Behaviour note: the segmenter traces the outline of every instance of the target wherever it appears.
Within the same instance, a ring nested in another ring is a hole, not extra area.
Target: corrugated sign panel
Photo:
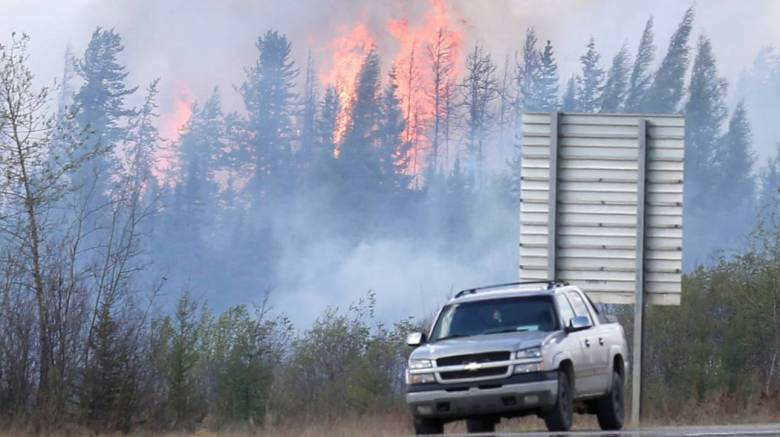
[[[546,113],[526,113],[523,118],[523,134],[521,198],[520,278],[524,280],[556,278],[580,285],[593,299],[603,303],[633,303],[636,288],[637,268],[637,248],[644,246],[644,268],[645,296],[649,303],[679,305],[681,288],[684,121],[683,116]],[[643,141],[646,150],[643,170],[640,152]],[[644,227],[638,227],[638,215],[643,213]],[[551,191],[551,176],[556,183],[557,190]],[[644,233],[643,245],[636,240]],[[645,208],[640,207],[643,194]]]

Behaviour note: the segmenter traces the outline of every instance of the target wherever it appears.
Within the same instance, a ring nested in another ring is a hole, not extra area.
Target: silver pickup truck
[[[493,432],[500,419],[536,414],[543,419],[549,431],[567,431],[572,427],[573,413],[596,414],[602,430],[622,429],[624,418],[624,378],[628,371],[628,352],[623,327],[601,314],[586,295],[577,287],[561,282],[545,281],[504,284],[460,291],[440,310],[428,335],[419,332],[410,334],[406,341],[413,348],[406,373],[406,402],[413,417],[416,434],[442,434],[444,423],[465,419],[468,432]]]

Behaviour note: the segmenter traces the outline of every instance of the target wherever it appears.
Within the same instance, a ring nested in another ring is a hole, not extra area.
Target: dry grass
[[[412,434],[411,417],[404,411],[394,411],[383,414],[345,419],[338,422],[320,423],[313,423],[263,428],[239,427],[217,431],[202,429],[191,433],[181,432],[160,433],[138,430],[130,434],[135,437],[281,437],[380,437],[399,436]],[[668,406],[670,410],[663,412],[664,408],[643,422],[644,426],[709,425],[752,423],[767,423],[780,422],[780,410],[778,402],[763,402],[747,408],[726,398],[714,399],[696,406]],[[535,416],[503,421],[496,429],[500,432],[545,431],[544,422]],[[54,437],[93,436],[97,434],[82,428],[66,428],[46,435]],[[575,429],[586,430],[599,429],[595,416],[575,415]],[[464,422],[457,422],[446,425],[445,433],[465,433]],[[18,429],[10,431],[0,431],[0,437],[19,437],[31,435],[27,430]],[[116,432],[115,437],[124,436]]]

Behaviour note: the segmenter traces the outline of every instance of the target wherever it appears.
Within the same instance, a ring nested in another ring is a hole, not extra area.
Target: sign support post
[[[557,224],[558,184],[558,152],[559,146],[558,127],[559,113],[555,112],[550,114],[550,134],[549,159],[548,228],[547,226],[548,238],[547,246],[548,254],[547,278],[551,281],[557,280],[557,244],[558,228]]]
[[[645,266],[644,265],[646,219],[646,202],[647,128],[647,119],[638,119],[638,169],[637,190],[636,277],[634,308],[633,344],[632,357],[632,410],[631,421],[634,426],[639,426],[641,418],[642,368],[642,360],[644,303]]]

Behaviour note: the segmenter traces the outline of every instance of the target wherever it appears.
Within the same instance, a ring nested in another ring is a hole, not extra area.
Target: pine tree
[[[298,153],[302,156],[304,161],[309,159],[315,146],[316,138],[316,128],[317,102],[318,98],[317,93],[317,84],[315,74],[315,68],[313,58],[310,50],[308,54],[307,61],[305,79],[301,105],[302,107],[300,127],[300,150]]]
[[[254,156],[254,173],[248,187],[254,199],[259,199],[271,191],[278,193],[288,192],[292,183],[292,159],[294,134],[293,121],[296,111],[295,79],[299,73],[291,56],[291,43],[283,34],[270,30],[257,39],[256,46],[259,52],[258,60],[247,72],[247,76],[240,89],[248,115],[247,129],[249,133],[252,150],[247,156]]]
[[[214,179],[215,159],[225,148],[223,117],[218,91],[216,88],[201,107],[197,102],[192,105],[192,114],[182,131],[178,145],[181,168],[180,182],[177,187],[178,195],[176,205],[178,220],[177,229],[197,230],[196,235],[204,236],[210,228],[208,224],[215,207],[218,187]],[[198,238],[186,240],[193,242]]]
[[[636,113],[644,110],[644,102],[646,99],[646,94],[652,82],[653,78],[650,71],[655,56],[655,52],[653,28],[653,19],[651,16],[646,23],[637,51],[637,55],[633,66],[629,83],[625,106],[626,112]]]
[[[337,121],[340,108],[339,96],[335,87],[330,86],[325,89],[324,97],[320,103],[319,116],[316,121],[316,139],[315,144],[319,153],[324,152],[329,155],[333,154],[336,148],[335,136],[335,132],[337,128]]]
[[[532,27],[527,29],[522,52],[522,63],[518,67],[517,84],[519,92],[518,96],[520,100],[517,105],[523,111],[538,111],[541,104],[538,92],[540,72],[540,54],[536,46],[538,41],[536,36],[535,29]]]
[[[722,125],[728,115],[725,104],[726,81],[718,76],[714,55],[709,40],[702,35],[699,42],[689,88],[690,92],[689,99],[685,107],[686,119],[686,155],[685,164],[686,180],[690,183],[686,193],[696,206],[705,208],[712,204],[717,203],[719,195],[712,184],[716,176],[715,152]]]
[[[125,140],[127,134],[126,125],[129,118],[137,114],[134,110],[126,107],[124,100],[136,91],[137,87],[128,88],[125,82],[128,74],[124,66],[118,62],[123,49],[121,38],[113,29],[107,30],[99,27],[93,32],[88,46],[82,58],[76,61],[76,72],[84,83],[74,97],[74,104],[77,110],[76,120],[81,129],[89,134],[83,148],[83,156],[94,155],[88,165],[84,166],[74,182],[78,186],[86,186],[85,192],[93,192],[94,198],[88,201],[92,207],[106,203],[99,198],[109,195],[111,176],[117,170],[113,155],[116,146]]]
[[[773,157],[767,159],[764,167],[761,172],[761,179],[760,192],[758,202],[758,206],[763,210],[768,212],[777,204],[780,191],[780,143],[777,143],[775,153]]]
[[[558,89],[559,85],[558,68],[554,53],[553,47],[550,40],[547,41],[541,55],[538,82],[538,111],[555,111],[559,105]]]
[[[625,103],[628,79],[629,59],[628,48],[624,45],[619,51],[613,59],[612,64],[607,74],[607,79],[603,89],[601,112],[613,113],[622,111]]]
[[[339,158],[346,163],[354,163],[359,166],[362,158],[371,153],[375,139],[377,126],[381,111],[379,100],[380,88],[380,73],[379,56],[373,48],[366,57],[358,75],[354,102],[350,119],[341,148]]]
[[[691,6],[685,13],[677,29],[671,38],[668,49],[659,69],[655,74],[652,84],[647,92],[647,98],[644,105],[646,111],[657,113],[672,113],[677,111],[684,94],[684,80],[689,62],[689,41],[694,15],[694,11]]]
[[[728,130],[720,141],[715,156],[716,172],[719,182],[716,186],[718,201],[723,205],[728,205],[728,210],[740,205],[751,205],[755,195],[755,182],[753,176],[754,157],[751,151],[752,141],[752,133],[744,101],[739,101],[729,121]]]
[[[437,173],[441,162],[442,146],[446,146],[444,142],[444,132],[451,116],[448,106],[448,102],[451,98],[452,90],[452,75],[455,67],[454,62],[455,46],[450,32],[444,28],[440,28],[437,33],[437,37],[433,44],[429,44],[427,48],[431,68],[432,82],[432,88],[429,93],[429,97],[433,110],[431,145],[430,170]]]
[[[489,56],[480,45],[475,45],[473,50],[468,56],[466,62],[466,72],[461,87],[463,91],[463,98],[462,105],[464,109],[466,130],[465,134],[466,150],[468,154],[468,171],[475,179],[478,186],[482,179],[485,155],[485,149],[491,127],[494,117],[491,106],[497,97],[495,75],[496,67]]]
[[[585,112],[598,112],[601,108],[601,99],[604,86],[604,71],[599,66],[599,62],[600,56],[595,48],[595,42],[593,37],[591,37],[588,44],[586,53],[580,58],[582,66],[582,76],[579,82],[577,91],[578,111]]]
[[[64,119],[69,116],[72,109],[74,95],[73,84],[73,80],[76,75],[75,66],[75,62],[71,47],[70,45],[67,45],[64,57],[64,65],[57,105],[57,118],[60,122]]]
[[[128,143],[124,168],[127,174],[138,182],[144,184],[144,192],[149,200],[155,201],[154,197],[159,193],[158,181],[154,174],[155,160],[154,152],[162,140],[156,125],[159,115],[157,101],[159,79],[155,79],[147,87],[144,102],[137,114],[131,121],[129,127]]]
[[[409,164],[408,154],[410,150],[410,143],[403,141],[403,133],[406,126],[401,106],[401,101],[398,97],[398,87],[396,71],[394,67],[388,74],[388,82],[383,93],[381,104],[381,117],[378,124],[377,135],[377,150],[380,168],[380,180],[383,186],[383,191],[390,193],[400,193],[409,186],[409,176],[403,173]]]
[[[567,80],[567,85],[561,100],[561,107],[563,111],[572,112],[579,110],[579,105],[577,99],[577,83],[581,79],[577,76],[572,75],[568,81]]]

